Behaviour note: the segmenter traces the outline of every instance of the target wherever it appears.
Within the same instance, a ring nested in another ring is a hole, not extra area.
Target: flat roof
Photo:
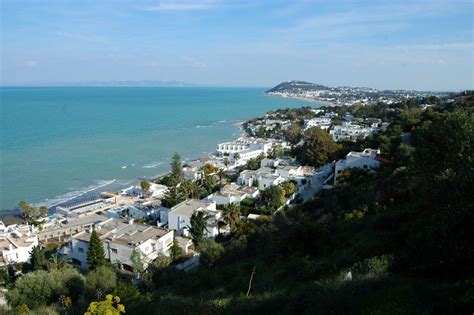
[[[133,246],[141,244],[141,243],[150,239],[157,239],[171,232],[169,231],[155,226],[139,224],[130,224],[118,219],[113,219],[100,224],[97,224],[95,229],[101,239],[120,244]],[[73,238],[79,240],[86,242],[89,242],[92,231],[84,231],[75,235]]]
[[[203,209],[201,210],[206,210],[212,202],[201,200],[191,199],[183,201],[179,204],[172,207],[170,212],[172,212],[176,214],[179,214],[191,216],[194,212],[196,210]]]

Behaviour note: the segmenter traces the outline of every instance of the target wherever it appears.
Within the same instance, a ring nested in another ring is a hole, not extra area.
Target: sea
[[[322,104],[266,95],[263,88],[153,87],[0,87],[0,213],[6,214],[15,209],[21,200],[50,207],[79,198],[96,194],[101,191],[115,191],[135,183],[144,178],[151,178],[168,170],[171,156],[176,152],[186,161],[208,155],[215,151],[217,143],[231,140],[241,136],[241,131],[236,124],[247,119],[263,115],[267,111],[280,108],[308,106],[318,107]]]

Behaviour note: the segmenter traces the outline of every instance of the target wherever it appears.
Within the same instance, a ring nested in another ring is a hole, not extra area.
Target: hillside
[[[289,82],[285,82],[281,83],[274,87],[266,91],[266,93],[279,92],[294,93],[304,91],[328,90],[330,90],[331,89],[325,86],[313,83],[302,81],[287,81]]]

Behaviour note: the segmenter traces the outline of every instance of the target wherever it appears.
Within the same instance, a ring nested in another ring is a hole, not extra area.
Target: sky
[[[0,0],[1,36],[0,84],[8,85],[50,84],[101,81],[184,81],[206,86],[247,86],[270,87],[287,80],[303,80],[330,86],[364,86],[382,89],[405,89],[453,91],[474,88],[473,1],[397,1],[360,1],[206,0],[186,1],[160,0],[108,0]]]

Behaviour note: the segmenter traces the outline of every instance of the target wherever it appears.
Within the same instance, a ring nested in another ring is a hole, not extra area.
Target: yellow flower
[[[125,306],[122,304],[118,304],[117,309],[120,313],[125,313]]]
[[[119,296],[115,296],[114,299],[115,303],[120,303],[120,297]]]
[[[112,301],[113,297],[113,295],[109,294],[107,295],[106,296],[106,300],[111,301]]]

